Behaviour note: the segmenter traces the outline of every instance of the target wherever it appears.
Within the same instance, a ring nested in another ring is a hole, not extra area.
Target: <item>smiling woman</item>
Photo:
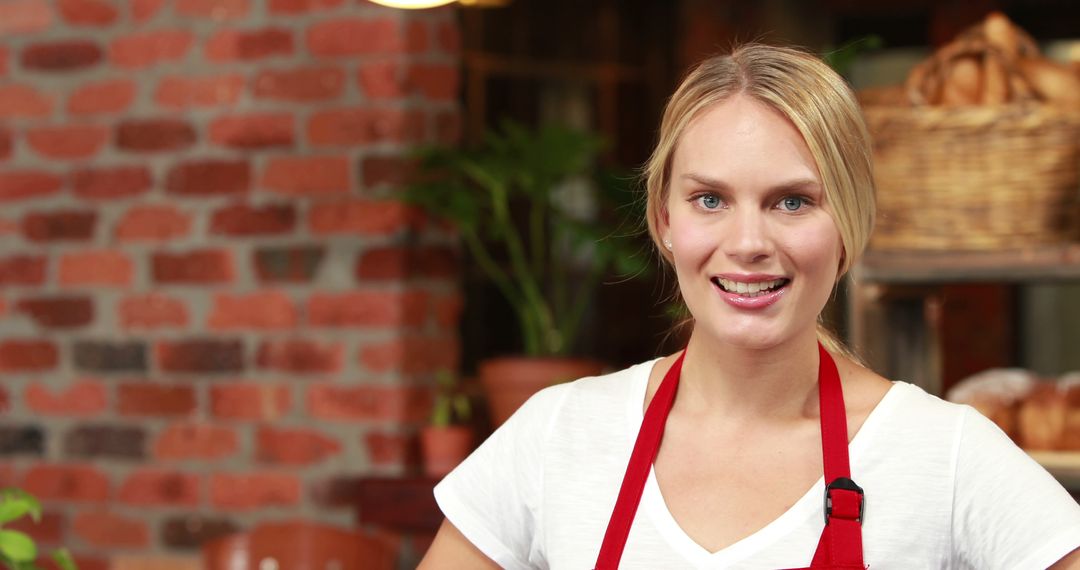
[[[870,142],[855,100],[845,83],[818,59],[793,49],[750,44],[703,62],[685,79],[666,107],[657,147],[646,168],[649,230],[663,259],[673,266],[681,294],[694,320],[687,349],[616,373],[556,386],[538,393],[435,489],[436,499],[447,518],[420,568],[496,567],[519,568],[1003,568],[1075,567],[1072,553],[1080,544],[1080,507],[1050,475],[972,408],[947,403],[911,385],[882,378],[866,367],[818,322],[837,283],[863,252],[873,226],[874,204]]]

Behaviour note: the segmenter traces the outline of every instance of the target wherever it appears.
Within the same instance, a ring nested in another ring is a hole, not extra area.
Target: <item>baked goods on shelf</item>
[[[1080,451],[1080,372],[1069,373],[1059,378],[1040,378],[1032,372],[1021,369],[990,369],[967,378],[955,385],[946,396],[949,401],[968,404],[993,421],[1020,446],[1029,451]]]

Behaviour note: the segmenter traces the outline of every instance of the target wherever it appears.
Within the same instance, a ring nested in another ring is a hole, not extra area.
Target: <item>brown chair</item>
[[[230,534],[205,543],[202,548],[204,570],[395,570],[399,543],[396,538],[365,533],[312,522],[289,521],[259,524],[250,531]]]

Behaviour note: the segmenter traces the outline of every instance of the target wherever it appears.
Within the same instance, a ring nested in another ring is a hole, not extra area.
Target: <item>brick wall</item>
[[[427,413],[431,370],[456,364],[459,301],[453,243],[446,231],[392,200],[410,144],[458,140],[458,27],[453,9],[407,13],[352,0],[3,0],[0,11],[0,485],[19,484],[45,500],[46,521],[33,532],[47,545],[66,544],[94,569],[115,552],[190,552],[203,538],[259,520],[297,515],[348,524],[349,481],[356,475],[404,471],[414,429]]]

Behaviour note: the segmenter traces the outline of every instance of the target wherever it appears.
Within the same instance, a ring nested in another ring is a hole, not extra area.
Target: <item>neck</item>
[[[685,413],[734,419],[749,417],[783,420],[803,418],[817,413],[817,389],[819,358],[815,328],[793,337],[783,344],[763,349],[750,349],[717,341],[696,327],[689,342],[674,407]]]

